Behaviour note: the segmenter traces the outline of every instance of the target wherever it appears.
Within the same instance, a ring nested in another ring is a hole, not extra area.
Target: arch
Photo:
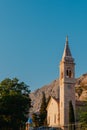
[[[67,68],[66,72],[66,76],[70,78],[72,77],[72,72],[70,68]]]

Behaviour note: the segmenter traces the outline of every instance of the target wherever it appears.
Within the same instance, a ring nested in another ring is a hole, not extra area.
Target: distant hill
[[[49,96],[52,96],[57,98],[59,93],[59,79],[54,80],[52,83],[51,83],[42,87],[39,89],[38,89],[30,94],[30,97],[32,101],[32,106],[33,106],[31,110],[31,112],[38,112],[39,111],[42,99],[42,92],[44,92],[46,96],[46,98],[49,98]],[[84,74],[78,78],[77,77],[75,87],[76,93],[76,100],[79,101],[86,101],[87,99],[87,73],[85,74]]]

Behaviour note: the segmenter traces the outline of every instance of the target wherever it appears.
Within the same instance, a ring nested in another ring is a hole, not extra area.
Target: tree
[[[69,130],[75,130],[75,124],[74,126],[75,122],[74,109],[73,108],[72,101],[70,101],[69,104]]]
[[[10,130],[10,129],[14,130],[18,130],[24,125],[27,118],[26,117],[29,111],[29,109],[31,106],[31,100],[29,96],[30,90],[29,91],[29,86],[28,86],[23,82],[19,82],[19,80],[17,78],[11,79],[8,78],[4,80],[0,83],[0,128],[3,129]],[[4,129],[3,127],[4,125]]]
[[[79,123],[80,121],[83,125],[87,125],[87,101],[85,101],[85,106],[80,108],[78,111],[79,114],[80,112],[79,117]]]
[[[32,119],[35,127],[39,127],[40,126],[39,123],[39,115],[35,113],[32,114]]]
[[[46,108],[47,106],[45,94],[43,91],[42,96],[42,101],[40,109],[40,126],[48,124],[46,122],[47,113]]]

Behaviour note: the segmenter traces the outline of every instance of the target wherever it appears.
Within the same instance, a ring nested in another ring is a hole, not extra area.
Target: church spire
[[[66,44],[68,44],[68,36],[66,36]]]
[[[70,49],[68,43],[68,36],[66,36],[66,41],[64,51],[62,59],[63,58],[68,57],[72,57]]]

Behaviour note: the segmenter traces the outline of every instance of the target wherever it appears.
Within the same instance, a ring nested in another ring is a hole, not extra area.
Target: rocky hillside
[[[57,79],[55,80],[51,83],[42,87],[43,88],[38,89],[30,94],[30,97],[32,101],[32,106],[33,106],[31,110],[31,112],[38,112],[39,111],[42,99],[42,92],[44,92],[46,96],[46,98],[49,98],[49,96],[52,96],[57,98],[58,97],[59,87],[59,80]],[[76,100],[81,101],[85,101],[87,98],[87,74],[84,74],[77,79],[76,80],[75,88],[76,92]]]

